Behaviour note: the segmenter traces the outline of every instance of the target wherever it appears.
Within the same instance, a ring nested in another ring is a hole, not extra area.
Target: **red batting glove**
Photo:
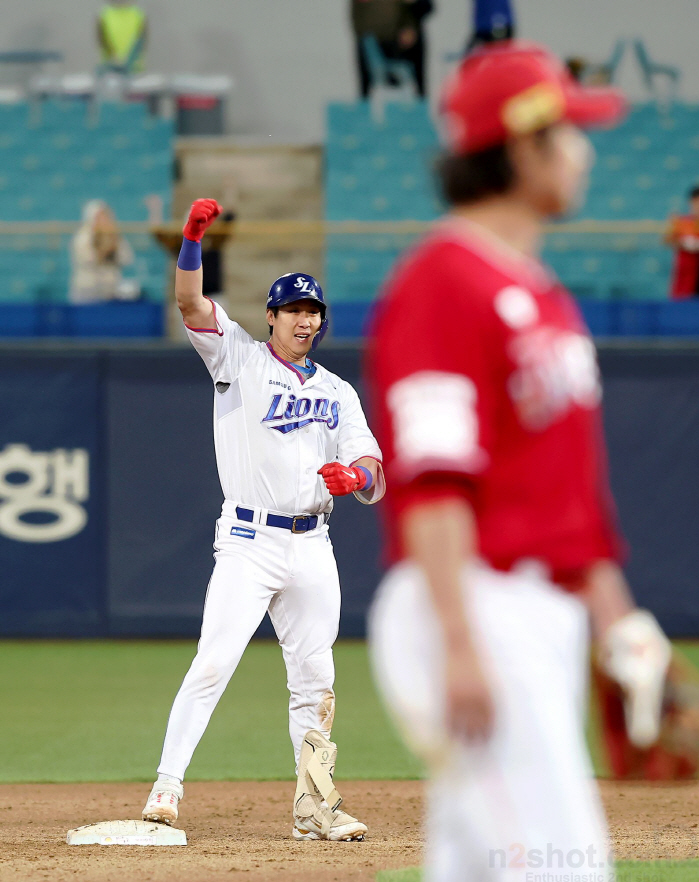
[[[365,485],[366,477],[364,473],[358,468],[345,466],[338,462],[331,462],[323,466],[318,470],[318,474],[322,475],[327,488],[331,495],[336,496],[346,495],[356,490],[360,489]]]
[[[204,198],[205,199],[197,199],[191,206],[188,219],[183,229],[183,236],[191,241],[200,242],[206,230],[222,212],[222,207],[216,200]]]

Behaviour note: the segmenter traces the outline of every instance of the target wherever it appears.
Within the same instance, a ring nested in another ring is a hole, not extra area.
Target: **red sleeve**
[[[396,274],[380,307],[371,341],[369,368],[378,398],[376,405],[388,486],[402,497],[413,492],[421,497],[436,490],[428,476],[448,476],[453,479],[454,495],[461,495],[487,466],[494,433],[498,353],[503,345],[496,340],[497,327],[482,267],[465,249],[445,242],[408,261]],[[445,493],[445,480],[439,479],[439,496]]]

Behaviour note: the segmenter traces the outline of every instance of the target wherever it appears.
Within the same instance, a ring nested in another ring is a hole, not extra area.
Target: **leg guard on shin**
[[[344,840],[363,839],[367,830],[366,826],[339,809],[343,800],[332,781],[337,754],[337,746],[317,730],[309,730],[305,735],[300,758],[296,791],[294,799],[294,822],[293,834],[296,839],[309,839]]]

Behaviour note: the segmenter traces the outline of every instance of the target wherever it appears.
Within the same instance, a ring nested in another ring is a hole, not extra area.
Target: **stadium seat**
[[[637,58],[643,74],[645,84],[649,92],[655,95],[658,95],[656,81],[658,77],[665,77],[669,85],[669,98],[674,99],[680,78],[680,71],[678,67],[666,64],[660,64],[652,60],[648,53],[644,42],[639,39],[634,42],[634,47]]]
[[[366,102],[328,106],[328,147],[326,157],[326,216],[328,220],[384,221],[431,220],[442,211],[428,165],[440,149],[426,104],[418,102],[388,104],[381,124],[372,120]],[[597,156],[586,199],[572,220],[618,221],[665,220],[669,214],[683,210],[686,192],[696,178],[699,167],[699,105],[675,103],[665,110],[650,102],[634,106],[625,121],[616,129],[590,133]],[[547,242],[546,257],[563,282],[588,304],[618,304],[617,312],[595,313],[599,328],[625,328],[633,333],[659,327],[660,320],[650,306],[666,299],[673,252],[661,244],[657,235],[636,240],[633,235],[597,236],[586,247],[576,234],[554,233]],[[330,235],[327,245],[327,271],[336,297],[363,303],[376,293],[399,248],[394,248],[386,262],[370,254],[370,249],[344,243]],[[624,313],[622,304],[641,304]]]
[[[38,129],[49,130],[58,130],[70,132],[80,130],[86,125],[88,114],[88,105],[84,99],[76,98],[66,98],[58,100],[44,100],[39,103],[40,113],[36,116]]]
[[[148,112],[144,102],[104,102],[99,105],[93,124],[99,130],[111,130],[115,132],[125,132],[138,130],[144,128],[148,119]]]
[[[366,62],[371,74],[371,81],[374,88],[378,85],[389,86],[391,78],[395,80],[402,85],[412,85],[413,77],[409,62],[388,58],[383,52],[376,37],[372,33],[362,37],[362,48]]]
[[[85,202],[100,197],[109,203],[120,221],[147,221],[149,212],[144,200],[149,193],[161,196],[166,218],[171,210],[174,163],[174,123],[150,116],[143,103],[101,104],[96,113],[81,99],[44,100],[31,107],[27,104],[0,105],[0,221],[80,221]],[[0,272],[6,281],[0,292],[1,302],[23,304],[28,308],[66,302],[70,280],[69,234],[62,233],[42,239],[35,236],[7,235],[0,237]],[[163,301],[167,261],[165,253],[147,236],[133,237],[136,261],[133,273],[139,280],[149,301]]]
[[[16,103],[0,103],[0,133],[12,132],[24,129],[28,126],[30,115],[28,102],[18,102]]]

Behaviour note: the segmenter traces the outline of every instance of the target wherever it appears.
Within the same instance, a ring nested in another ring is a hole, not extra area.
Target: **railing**
[[[548,224],[544,229],[544,260],[554,267],[562,281],[579,297],[589,327],[598,336],[661,336],[684,337],[699,335],[699,298],[677,303],[666,302],[672,251],[662,244],[665,223],[656,220],[599,222],[587,220]],[[361,338],[366,331],[376,293],[398,255],[431,227],[429,223],[413,221],[387,222],[329,222],[321,220],[240,220],[233,225],[233,244],[267,245],[276,253],[303,251],[325,255],[325,267],[321,277],[332,305],[332,323],[334,339]],[[10,331],[10,316],[4,316],[5,336],[27,336],[66,333],[80,334],[71,327],[75,320],[89,317],[87,312],[72,317],[66,305],[68,240],[79,224],[62,222],[0,223],[0,270],[5,304],[12,304],[12,279],[1,274],[3,265],[14,266],[15,281],[21,285],[24,271],[35,296],[24,285],[22,313],[15,317],[16,328]],[[153,231],[146,222],[121,223],[120,228],[137,252],[154,249]],[[44,267],[57,266],[53,286],[37,284],[37,265],[43,261]],[[142,334],[159,333],[160,325],[145,316]],[[170,286],[161,262],[157,282],[162,292]],[[107,334],[110,317],[99,318],[99,332]],[[231,291],[228,296],[234,300],[251,292]],[[17,261],[16,254],[26,252],[26,261]],[[173,237],[179,238],[179,232],[173,224]],[[228,258],[235,260],[235,247]],[[133,324],[126,329],[134,334]]]
[[[289,238],[298,238],[322,240],[327,236],[338,235],[389,235],[413,239],[429,229],[432,223],[421,221],[350,221],[300,220],[240,220],[235,223],[235,239],[273,239],[277,241]],[[598,234],[605,238],[601,241],[606,242],[609,235],[632,236],[661,236],[665,227],[665,222],[649,219],[634,221],[604,221],[584,220],[546,224],[544,230],[547,235],[561,234],[587,236]],[[42,236],[63,236],[73,234],[80,226],[80,222],[49,221],[16,223],[0,221],[0,237],[11,235]],[[122,222],[119,226],[121,231],[127,234],[150,234],[150,225],[146,222]]]
[[[233,225],[232,240],[237,243],[265,243],[280,250],[302,248],[326,254],[324,280],[339,292],[339,300],[370,300],[398,254],[430,228],[430,223],[417,221],[373,222],[306,220],[240,220]],[[593,221],[585,220],[550,224],[544,228],[544,257],[574,292],[582,296],[615,297],[614,293],[586,294],[596,285],[604,285],[615,277],[631,286],[638,283],[640,299],[663,299],[672,253],[661,243],[665,224],[658,221]],[[44,292],[38,299],[62,301],[68,262],[69,240],[80,224],[65,222],[0,223],[0,273],[5,276],[5,291],[0,300],[12,300],[10,275],[21,288],[22,276],[26,272],[27,283],[35,286],[43,261],[47,278],[54,272],[53,292],[46,295],[45,290],[51,287],[51,279],[43,286]],[[133,247],[139,261],[136,272],[149,275],[143,255],[157,247],[148,222],[123,222],[119,227]],[[161,263],[157,271],[162,274],[162,287],[168,284]]]

